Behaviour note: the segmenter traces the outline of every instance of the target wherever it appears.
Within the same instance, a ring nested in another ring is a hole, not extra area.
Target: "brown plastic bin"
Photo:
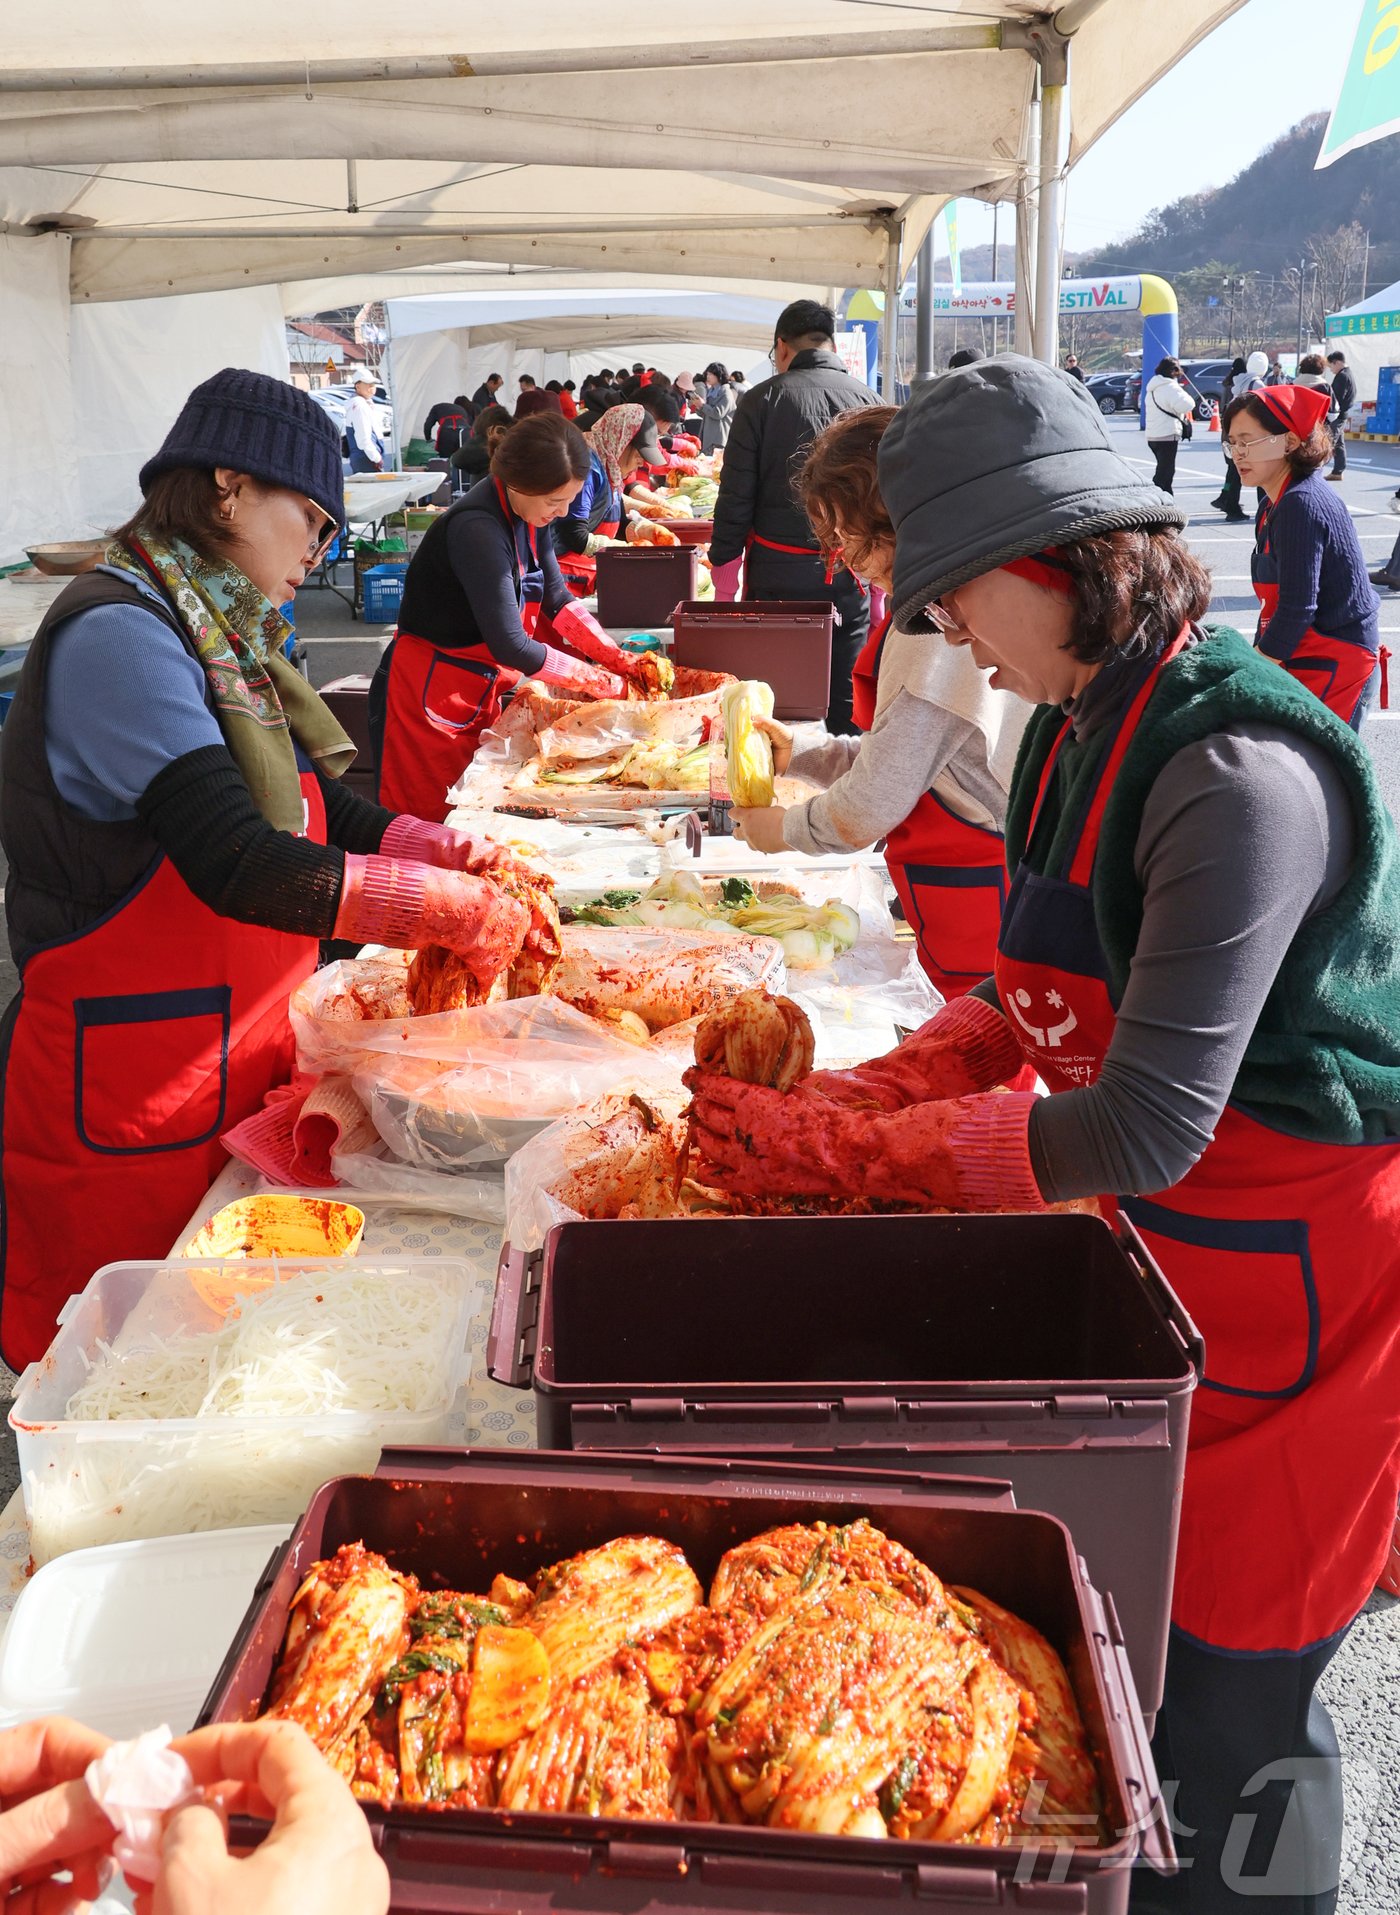
[[[999,1847],[805,1834],[776,1828],[481,1809],[366,1808],[375,1841],[389,1869],[396,1915],[541,1915],[554,1909],[580,1915],[917,1915],[922,1909],[969,1915],[992,1908],[1042,1915],[1124,1915],[1135,1862],[1169,1873],[1176,1867],[1146,1733],[1112,1607],[1093,1590],[1069,1532],[1051,1516],[1017,1510],[1005,1483],[706,1459],[388,1450],[375,1477],[340,1478],[322,1487],[287,1544],[272,1558],[199,1721],[247,1720],[263,1707],[295,1594],[312,1563],[357,1540],[432,1587],[482,1588],[497,1570],[524,1578],[549,1562],[627,1534],[650,1533],[675,1542],[707,1585],[725,1549],[781,1523],[868,1519],[914,1551],[946,1580],[976,1587],[1039,1627],[1064,1658],[1102,1784],[1103,1825],[1074,1848],[1034,1839]],[[264,1839],[267,1826],[235,1817],[230,1838],[240,1848]]]
[[[345,788],[373,802],[377,799],[377,772],[369,718],[370,676],[352,675],[328,683],[321,691],[322,699],[346,732],[356,749],[355,760],[340,781]]]
[[[789,722],[824,719],[829,703],[834,608],[829,601],[686,602],[678,607],[674,619],[675,640],[671,650],[672,662],[768,683],[774,693],[774,717]]]
[[[1022,1505],[1050,1511],[1073,1531],[1096,1585],[1112,1595],[1127,1635],[1137,1686],[1150,1719],[1161,1703],[1190,1405],[1203,1355],[1199,1334],[1130,1224],[1116,1232],[1096,1216],[903,1216],[580,1222],[556,1227],[540,1252],[503,1251],[487,1359],[495,1378],[536,1394],[539,1440],[544,1447],[796,1457],[1007,1478]]]
[[[679,604],[694,597],[698,573],[698,555],[692,547],[636,547],[603,549],[597,556],[596,577],[599,622],[610,628],[648,629],[668,625]]]

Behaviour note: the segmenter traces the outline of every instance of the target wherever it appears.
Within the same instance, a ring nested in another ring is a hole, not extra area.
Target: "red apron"
[[[1400,1145],[1340,1146],[1304,1141],[1266,1127],[1230,1103],[1198,1164],[1171,1190],[1116,1201],[1137,1227],[1205,1337],[1206,1371],[1193,1402],[1173,1602],[1175,1626],[1214,1648],[1255,1654],[1297,1651],[1323,1641],[1349,1623],[1362,1607],[1388,1554],[1400,1475]],[[996,982],[1026,1057],[1054,1093],[1093,1083],[1110,1048],[1116,1018],[1089,890],[1108,794],[1161,670],[1160,664],[1125,713],[1076,841],[1059,869],[1038,877],[1023,864],[1012,883],[996,964]],[[1043,813],[1069,722],[1044,771],[1027,843]]]
[[[160,854],[128,897],[92,927],[33,952],[22,966],[21,989],[7,1020],[0,1158],[4,1187],[3,1292],[0,1296],[0,1346],[15,1370],[41,1357],[54,1336],[58,1310],[107,1261],[162,1258],[227,1160],[218,1136],[260,1109],[266,1093],[291,1077],[295,1051],[287,1011],[289,994],[317,967],[318,942],[221,917],[193,895],[167,858]],[[325,816],[318,778],[302,770],[307,837],[325,843]]]
[[[886,838],[885,855],[888,871],[916,940],[921,964],[937,989],[947,1000],[963,995],[992,974],[998,931],[1007,891],[1003,835],[960,818],[931,790],[924,793],[907,818]],[[853,669],[853,718],[864,733],[874,724],[880,653],[891,622],[888,618],[870,636]]]
[[[583,553],[577,554],[565,551],[557,551],[558,562],[566,582],[576,597],[590,596],[596,589],[596,557]],[[621,521],[619,517],[599,523],[594,529],[595,536],[611,538],[617,535]]]
[[[447,794],[474,757],[483,733],[493,725],[522,674],[498,663],[485,642],[447,650],[400,628],[395,634],[386,687],[384,733],[378,770],[378,801],[387,808],[434,822],[444,821],[448,810]],[[525,633],[534,636],[540,617],[540,602],[525,595],[532,576],[520,565],[513,528],[517,524],[499,480],[495,485],[507,526],[512,528],[513,583]],[[538,559],[534,528],[527,528],[531,555]]]
[[[1364,647],[1308,629],[1283,667],[1348,725],[1358,729],[1358,707],[1378,665],[1377,653]],[[1252,570],[1253,589],[1262,609],[1259,637],[1263,636],[1277,608],[1279,593],[1277,561],[1273,552],[1269,525],[1270,509],[1267,503],[1261,512],[1256,533],[1256,548]]]

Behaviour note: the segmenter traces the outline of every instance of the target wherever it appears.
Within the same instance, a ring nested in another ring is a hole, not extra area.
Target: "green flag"
[[[1331,115],[1314,168],[1325,167],[1346,153],[1400,130],[1400,0],[1365,0],[1341,91]]]
[[[944,208],[945,229],[950,259],[952,284],[954,297],[962,297],[962,277],[958,225],[957,200],[950,200]]]

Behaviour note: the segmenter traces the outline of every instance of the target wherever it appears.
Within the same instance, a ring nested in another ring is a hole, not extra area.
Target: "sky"
[[[1330,109],[1337,95],[1363,0],[1249,0],[1119,119],[1069,174],[1065,234],[1067,250],[1082,252],[1128,236],[1151,209],[1232,179],[1274,138],[1310,112]],[[991,241],[991,209],[974,200],[959,202],[960,241],[965,247]],[[999,237],[1005,246],[1012,231],[1011,208],[1002,207]],[[1226,102],[1231,92],[1254,103],[1248,114]],[[1142,0],[1143,4],[1170,5],[1171,0]]]

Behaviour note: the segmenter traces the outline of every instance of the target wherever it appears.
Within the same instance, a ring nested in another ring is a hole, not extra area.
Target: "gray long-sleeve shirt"
[[[1160,774],[1145,804],[1135,850],[1135,870],[1144,890],[1143,922],[1107,1058],[1096,1083],[1040,1100],[1030,1117],[1030,1154],[1040,1188],[1050,1201],[1109,1192],[1146,1195],[1172,1187],[1187,1173],[1210,1142],[1266,998],[1299,925],[1336,899],[1354,855],[1354,819],[1343,781],[1326,752],[1283,728],[1243,723],[1180,751]],[[995,989],[978,989],[996,1003]]]

